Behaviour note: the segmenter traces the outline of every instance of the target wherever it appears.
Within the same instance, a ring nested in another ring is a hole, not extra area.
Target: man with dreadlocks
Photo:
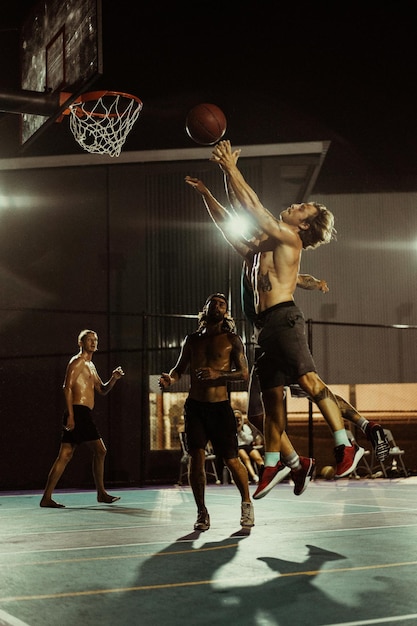
[[[250,497],[247,472],[238,455],[237,428],[235,416],[229,400],[227,385],[229,381],[248,381],[249,377],[248,365],[242,340],[235,332],[234,321],[228,313],[227,299],[223,294],[215,293],[208,297],[200,315],[198,329],[184,339],[178,361],[169,373],[163,373],[158,381],[162,391],[177,382],[188,368],[190,375],[190,384],[189,393],[184,408],[185,432],[188,451],[191,459],[189,478],[197,508],[197,520],[194,526],[194,530],[205,531],[210,528],[210,518],[205,503],[206,476],[205,471],[205,447],[210,440],[217,457],[223,458],[242,497],[240,524],[244,529],[254,526],[254,512]]]

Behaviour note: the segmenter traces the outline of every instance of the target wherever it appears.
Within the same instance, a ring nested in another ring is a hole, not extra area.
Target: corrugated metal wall
[[[239,285],[241,262],[211,221],[198,194],[184,183],[185,174],[201,177],[221,201],[225,201],[221,172],[206,160],[115,164],[47,169],[25,169],[0,172],[2,305],[0,318],[3,444],[0,475],[5,487],[27,486],[29,480],[41,487],[54,457],[59,439],[63,373],[68,357],[76,351],[76,336],[82,327],[94,327],[100,335],[100,350],[96,362],[104,379],[119,362],[126,370],[126,377],[107,399],[97,401],[97,411],[109,452],[107,466],[113,480],[136,481],[146,478],[146,470],[139,466],[146,452],[147,406],[146,388],[150,377],[174,365],[183,336],[197,327],[194,316],[212,291],[232,292],[232,316],[241,318]],[[333,323],[413,324],[417,322],[416,271],[417,193],[413,194],[356,194],[313,197],[335,211],[338,241],[304,253],[301,270],[328,280],[330,293],[297,291],[297,300],[309,320]],[[417,380],[414,334],[363,329],[356,331],[330,326],[315,326],[313,352],[326,383],[411,382]],[[270,211],[277,212],[300,181],[306,164],[298,157],[293,165],[289,156],[243,158],[241,169]],[[84,484],[84,474],[91,480],[90,459],[82,469],[82,480],[67,473],[69,484]],[[33,440],[37,440],[37,466],[25,467],[22,459],[32,459]],[[3,443],[14,441],[13,460]],[[249,340],[249,329],[239,324],[238,331]],[[142,357],[149,348],[148,363]]]

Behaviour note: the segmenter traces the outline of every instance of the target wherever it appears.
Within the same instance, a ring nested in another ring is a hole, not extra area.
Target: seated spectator
[[[264,461],[257,446],[255,448],[254,435],[249,425],[245,420],[241,411],[236,409],[234,412],[237,424],[238,446],[238,450],[239,458],[241,459],[247,470],[249,478],[255,483],[259,483],[259,475],[262,471],[264,466]],[[258,471],[255,470],[253,463],[257,466]]]

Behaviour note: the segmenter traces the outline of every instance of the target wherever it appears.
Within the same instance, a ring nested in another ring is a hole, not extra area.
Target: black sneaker
[[[371,443],[375,451],[375,454],[378,460],[378,461],[382,462],[388,458],[390,449],[390,445],[383,429],[380,425],[374,422],[370,421],[367,425],[365,431],[366,437]]]
[[[200,511],[202,512],[198,512],[198,515],[197,520],[194,525],[194,530],[203,531],[207,531],[210,527],[210,517],[207,511]]]

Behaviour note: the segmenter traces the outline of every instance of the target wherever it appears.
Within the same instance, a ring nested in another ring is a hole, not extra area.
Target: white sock
[[[356,422],[356,426],[360,428],[363,433],[366,434],[366,428],[370,421],[363,417],[360,417],[357,423]]]
[[[290,469],[296,470],[301,468],[300,458],[298,454],[294,451],[289,455],[287,456],[283,456],[283,461],[286,466],[292,468]]]

